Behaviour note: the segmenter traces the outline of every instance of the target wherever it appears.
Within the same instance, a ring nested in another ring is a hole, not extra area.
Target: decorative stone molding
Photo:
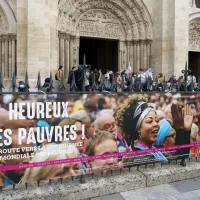
[[[0,53],[0,67],[1,65],[0,71],[1,71],[4,78],[11,78],[14,70],[15,70],[16,64],[16,41],[17,37],[16,34],[6,34],[8,35],[3,34],[5,35],[0,35],[0,48],[1,46]]]
[[[7,19],[2,9],[0,7],[0,34],[4,34],[8,33],[9,30],[8,23]]]
[[[84,36],[91,36],[95,37],[106,38],[119,39],[123,37],[124,33],[120,23],[112,14],[102,10],[92,10],[82,15],[77,25],[77,29],[79,30],[79,35]]]
[[[8,0],[0,0],[0,34],[5,34],[12,33],[16,34],[16,26],[17,24],[16,17],[12,9],[7,1]]]
[[[192,51],[200,51],[200,18],[196,19],[195,19],[190,22],[189,31],[189,50]]]
[[[147,46],[148,41],[153,40],[153,24],[149,13],[143,1],[144,0],[59,0],[59,8],[57,26],[59,32],[58,37],[63,40],[69,40],[69,47],[64,48],[66,53],[60,52],[61,58],[59,63],[63,63],[63,56],[65,56],[65,60],[70,60],[69,64],[70,68],[79,64],[79,55],[80,37],[87,37],[109,39],[114,39],[119,41],[119,70],[124,69],[128,66],[128,62],[131,61],[132,66],[137,63],[137,68],[139,68],[142,62],[146,65],[149,64],[150,56],[148,52],[151,45]],[[59,49],[63,49],[63,41],[59,43],[62,45]],[[139,41],[136,45],[134,41]],[[68,46],[67,42],[65,46]],[[69,56],[69,59],[66,57]]]
[[[0,41],[7,41],[16,40],[17,38],[16,34],[8,34],[6,35],[0,35]]]
[[[59,6],[58,29],[67,33],[76,34],[77,28],[82,17],[88,12],[92,10],[103,10],[108,12],[113,15],[115,19],[117,19],[120,24],[123,28],[125,39],[152,39],[152,23],[151,18],[147,9],[142,0],[122,0],[124,1],[118,0],[82,0],[76,1],[78,0],[61,0]],[[102,26],[102,20],[99,20],[100,24],[99,26]],[[98,26],[96,22],[95,26]]]

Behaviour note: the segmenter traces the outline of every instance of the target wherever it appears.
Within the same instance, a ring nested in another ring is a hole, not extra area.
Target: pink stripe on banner
[[[136,155],[152,153],[152,152],[165,151],[169,151],[187,148],[195,147],[199,147],[200,145],[200,143],[196,143],[194,144],[182,145],[170,147],[161,148],[157,148],[146,150],[133,151],[129,152],[119,153],[105,155],[91,156],[76,158],[65,159],[59,160],[49,161],[33,163],[25,164],[14,165],[4,166],[0,166],[0,171],[4,171],[17,170],[28,168],[32,168],[45,166],[62,164],[78,162],[82,162],[96,160],[112,158],[127,156],[132,156]]]

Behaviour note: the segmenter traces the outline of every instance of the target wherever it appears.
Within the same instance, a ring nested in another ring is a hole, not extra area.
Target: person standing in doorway
[[[60,84],[63,76],[63,66],[61,66],[57,69],[59,70],[56,72],[55,78],[58,82],[59,81]]]

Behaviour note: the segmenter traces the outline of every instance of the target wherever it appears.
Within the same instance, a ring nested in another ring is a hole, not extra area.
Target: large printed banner
[[[26,183],[44,180],[62,179],[87,174],[98,174],[107,173],[113,170],[120,170],[132,166],[144,165],[159,162],[166,163],[173,160],[179,160],[182,166],[186,165],[185,159],[199,157],[200,147],[199,126],[200,94],[144,94],[120,94],[88,94],[80,95],[74,94],[66,95],[62,94],[40,95],[33,94],[27,95],[19,95],[5,94],[0,95],[0,185],[4,188],[20,183]]]

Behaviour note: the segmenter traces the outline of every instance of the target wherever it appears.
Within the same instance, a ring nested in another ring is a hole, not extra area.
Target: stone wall
[[[28,1],[26,0],[19,0],[21,1],[17,1],[17,40],[17,76],[18,78],[22,78],[25,76],[25,72],[27,68],[27,39],[28,41],[27,35],[28,23],[27,19],[28,15]]]
[[[162,63],[162,50],[161,52],[162,46],[162,36],[163,30],[162,32],[163,27],[163,23],[162,21],[163,15],[162,0],[144,0],[144,2],[146,5],[149,11],[152,18],[153,24],[153,40],[152,44],[151,61],[151,66],[152,68],[156,73],[161,72],[162,68],[161,69]]]
[[[188,0],[176,0],[175,2],[174,0],[175,6],[175,27],[174,25],[175,30],[174,49],[174,56],[175,54],[174,63],[174,74],[177,75],[181,75],[181,70],[184,69],[185,69],[185,63],[188,62],[188,46],[189,40],[188,42],[189,36],[189,4]]]
[[[50,7],[48,3],[46,4],[45,0],[39,1],[31,0],[33,1],[28,1],[28,17],[27,24],[28,22],[27,31],[27,70],[29,75],[29,79],[35,79],[37,76],[38,71],[40,71],[42,75],[46,75],[49,74],[50,70],[50,16],[50,12],[49,14]]]
[[[172,74],[176,74],[177,76],[181,75],[181,70],[185,68],[185,63],[188,59],[188,32],[189,0],[175,0],[177,1],[171,0],[144,0],[145,4],[146,4],[152,18],[153,22],[153,32],[154,32],[152,48],[152,67],[156,73],[161,72],[165,74],[168,79]]]
[[[7,0],[7,1],[12,9],[16,17],[17,11],[17,0]]]
[[[188,163],[186,167],[182,167],[179,165],[166,165],[161,167],[159,163],[156,167],[150,166],[146,169],[145,167],[141,167],[140,166],[138,170],[132,166],[130,173],[128,169],[123,169],[120,175],[120,171],[113,172],[111,177],[110,173],[103,177],[99,175],[93,175],[93,180],[91,175],[85,176],[85,184],[80,184],[80,178],[74,178],[73,182],[69,179],[64,179],[61,185],[60,180],[52,180],[50,185],[47,181],[41,181],[39,186],[35,183],[31,183],[27,185],[27,189],[25,189],[25,185],[19,184],[15,186],[15,190],[7,190],[2,192],[1,197],[5,200],[9,200],[15,197],[15,199],[22,200],[26,199],[27,200],[35,199],[50,200],[54,199],[63,200],[67,199],[82,200],[122,192],[147,187],[163,184],[179,181],[187,179],[196,178],[200,176],[200,165],[199,161]]]
[[[43,79],[49,77],[51,71],[56,71],[58,65],[58,61],[57,57],[58,49],[58,39],[57,32],[56,23],[58,8],[57,9],[58,2],[54,0],[40,0],[42,1],[33,0],[29,1],[25,0],[17,1],[17,11],[18,23],[17,28],[18,32],[17,36],[18,42],[18,53],[17,57],[18,67],[18,78],[23,78],[26,70],[29,76],[30,84],[31,87],[34,88],[36,83],[37,73],[40,71]]]

